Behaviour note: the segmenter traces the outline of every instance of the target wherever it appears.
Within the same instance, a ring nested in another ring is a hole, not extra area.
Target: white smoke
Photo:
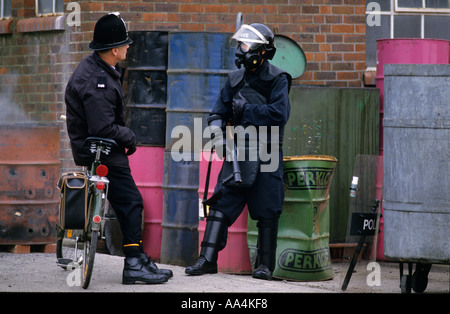
[[[2,74],[1,80],[2,84],[0,86],[0,123],[5,124],[10,124],[25,123],[30,121],[27,115],[24,111],[22,105],[17,104],[14,100],[14,95],[16,88],[19,75],[17,74]]]

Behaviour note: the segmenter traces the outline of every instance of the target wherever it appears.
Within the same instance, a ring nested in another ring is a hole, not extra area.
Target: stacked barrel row
[[[193,263],[198,256],[199,230],[199,177],[202,148],[209,138],[202,138],[203,131],[207,124],[206,120],[216,100],[229,72],[233,69],[234,55],[228,44],[231,35],[223,33],[136,31],[129,34],[136,44],[129,52],[127,122],[129,127],[136,133],[138,148],[136,153],[130,157],[130,165],[134,177],[144,199],[144,217],[145,223],[143,239],[144,247],[151,257],[167,264],[187,265]]]

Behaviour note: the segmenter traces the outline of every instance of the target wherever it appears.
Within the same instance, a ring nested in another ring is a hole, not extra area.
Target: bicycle
[[[80,179],[87,183],[87,200],[86,204],[84,222],[84,228],[78,230],[70,229],[66,229],[61,220],[57,227],[57,245],[56,249],[57,261],[57,265],[65,269],[77,269],[81,267],[80,283],[84,289],[88,288],[91,278],[93,269],[96,250],[99,237],[104,239],[104,233],[105,221],[109,219],[114,219],[113,216],[108,214],[108,204],[107,197],[109,180],[106,177],[108,172],[108,168],[100,162],[101,153],[108,155],[113,147],[118,146],[114,140],[96,137],[90,137],[85,140],[89,143],[91,152],[95,154],[95,159],[89,168],[85,167],[83,172],[77,174]],[[75,243],[73,247],[62,242],[73,242],[73,238]],[[63,210],[60,204],[60,212]],[[82,245],[82,249],[78,247]]]

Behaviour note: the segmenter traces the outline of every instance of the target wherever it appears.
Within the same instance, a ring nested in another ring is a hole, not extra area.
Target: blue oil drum
[[[207,124],[206,120],[216,101],[226,81],[228,73],[235,69],[234,62],[234,49],[229,46],[229,40],[232,34],[224,33],[194,32],[169,32],[168,39],[168,49],[166,130],[163,191],[163,209],[161,259],[162,263],[184,266],[192,265],[198,257],[198,239],[199,202],[198,195],[200,153],[204,144],[211,139],[203,138],[203,131]],[[182,139],[185,145],[179,145]]]
[[[172,130],[178,126],[185,126],[191,131],[189,136],[191,144],[189,147],[192,151],[201,149],[201,147],[194,147],[194,118],[202,118],[201,132],[207,125],[206,120],[220,93],[221,89],[224,85],[229,72],[236,69],[234,62],[234,55],[235,49],[229,46],[229,40],[232,34],[224,33],[192,32],[169,33],[169,56],[167,73],[168,79],[167,125],[166,142],[166,148],[171,149],[172,145],[178,140],[178,136],[171,138]]]
[[[173,159],[170,151],[164,151],[164,158],[163,183],[163,217],[161,225],[162,229],[161,252],[161,262],[166,264],[187,265],[195,262],[198,256],[198,232],[199,208],[198,193],[199,171],[199,162],[195,161],[196,157],[192,154],[184,160],[177,161]]]

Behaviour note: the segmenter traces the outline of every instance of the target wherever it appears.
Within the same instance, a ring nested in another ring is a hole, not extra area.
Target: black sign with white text
[[[377,218],[377,214],[375,213],[352,213],[350,233],[350,235],[375,235],[376,224]]]

